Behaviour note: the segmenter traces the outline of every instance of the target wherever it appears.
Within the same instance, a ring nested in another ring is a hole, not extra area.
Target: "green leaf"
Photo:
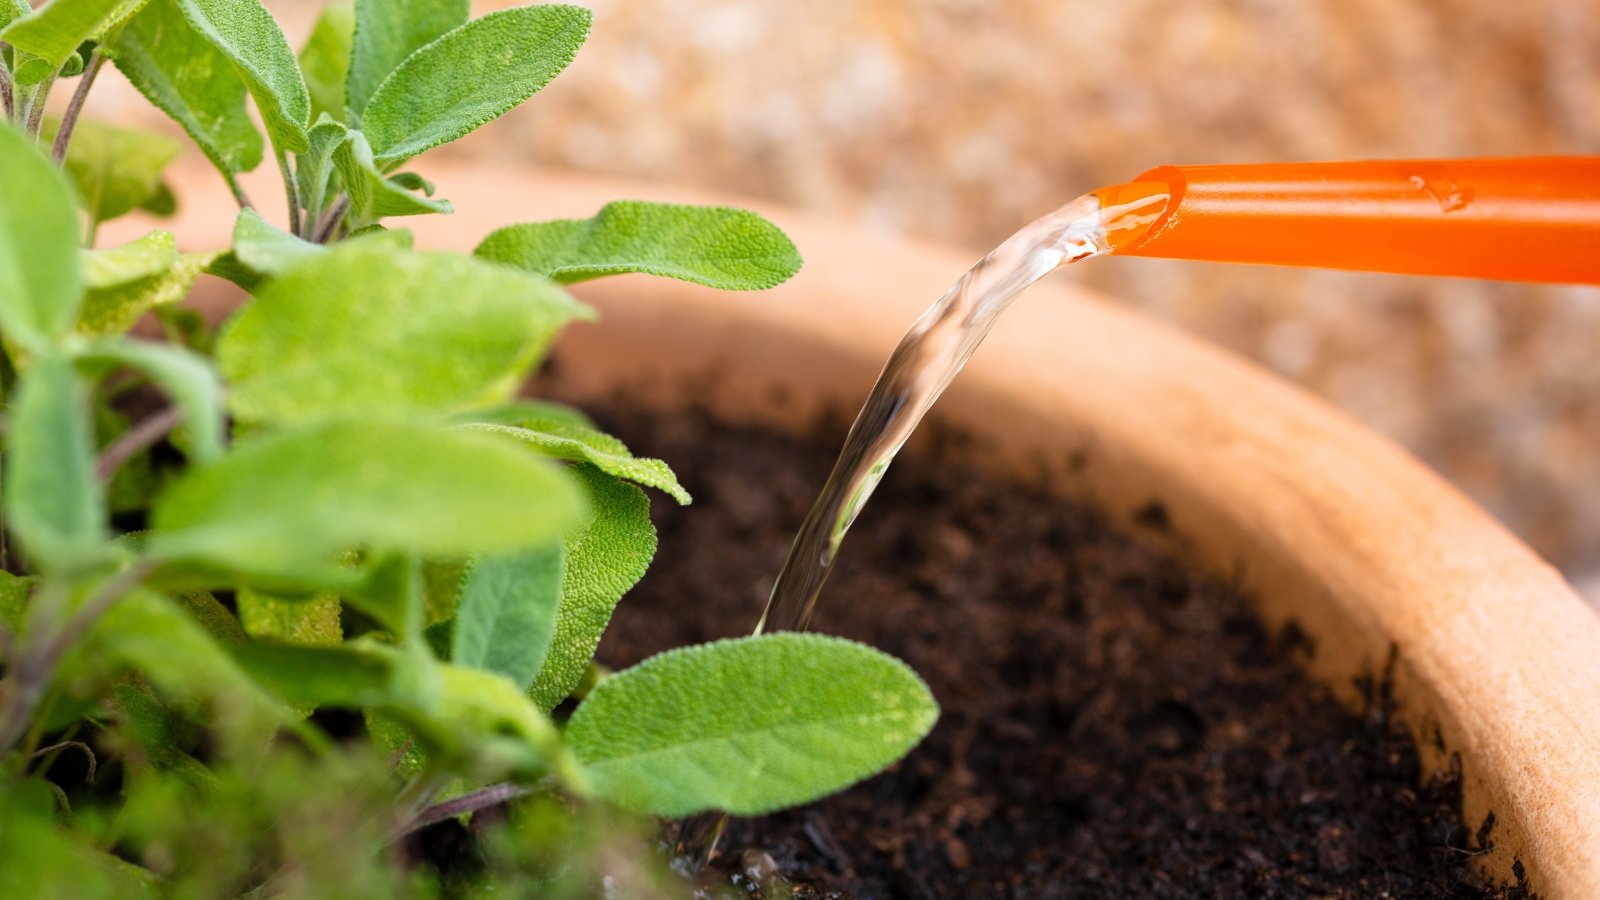
[[[232,174],[253,170],[263,159],[263,141],[250,118],[246,104],[247,87],[230,62],[186,18],[175,0],[152,0],[124,29],[113,60],[117,67],[146,98],[181,126],[232,184]]]
[[[517,440],[555,458],[592,464],[607,474],[664,491],[684,506],[693,501],[666,463],[658,459],[634,457],[622,441],[596,429],[585,421],[573,418],[571,411],[551,404],[521,403],[494,412],[496,421],[470,423],[462,427],[500,435]]]
[[[931,730],[938,707],[924,683],[903,663],[862,644],[822,635],[783,633],[716,642],[668,651],[599,683],[571,717],[566,735],[598,794],[626,808],[674,818],[708,809],[753,816],[815,800],[871,775],[898,760]]]
[[[65,167],[76,185],[83,206],[94,223],[115,219],[152,201],[162,190],[162,178],[165,168],[179,156],[181,145],[165,135],[113,127],[81,119],[73,132]],[[52,138],[56,130],[53,126],[46,131]]]
[[[37,353],[48,340],[65,334],[75,321],[83,287],[78,255],[79,223],[71,189],[62,173],[35,147],[32,141],[8,125],[0,123],[0,222],[0,329],[7,338]]]
[[[345,85],[352,52],[353,33],[355,26],[355,11],[352,3],[338,2],[324,7],[299,54],[299,65],[305,79],[311,102],[311,117],[313,121],[326,114],[334,120],[342,120],[345,115]]]
[[[484,557],[475,562],[466,576],[455,617],[450,658],[453,664],[501,674],[523,689],[532,684],[547,656],[562,594],[563,554],[558,546],[506,556]]]
[[[236,600],[240,622],[246,633],[255,638],[265,638],[302,646],[336,646],[342,643],[343,634],[340,616],[341,604],[338,594],[322,592],[303,597],[283,597],[246,588],[237,591]]]
[[[31,8],[26,0],[0,0],[0,28],[7,26],[16,19],[26,16],[31,12]]]
[[[646,273],[729,290],[758,290],[772,287],[795,275],[803,262],[791,240],[775,225],[753,212],[725,207],[693,206],[620,200],[606,205],[593,219],[560,220],[507,226],[489,234],[474,251],[476,255],[539,273],[561,283],[573,283],[614,274]]]
[[[7,527],[21,539],[31,560],[48,568],[70,568],[98,558],[106,537],[106,502],[95,472],[95,448],[87,388],[76,372],[71,359],[47,353],[36,358],[23,377],[11,413],[3,498]]]
[[[31,576],[19,576],[0,570],[0,627],[8,630],[14,634],[21,630],[30,596],[37,579]]]
[[[323,115],[308,133],[308,149],[298,156],[295,175],[297,193],[301,204],[311,216],[319,215],[336,186],[332,176],[335,172],[334,153],[347,138],[348,132],[346,127]]]
[[[364,135],[354,130],[335,151],[333,157],[351,200],[350,219],[359,226],[369,224],[382,217],[430,214],[448,214],[454,211],[448,200],[433,200],[409,190],[382,174],[374,164],[371,150]]]
[[[344,415],[381,415],[409,411],[448,411],[502,400],[513,392],[563,324],[588,310],[545,280],[459,255],[443,253],[399,253],[367,243],[381,239],[374,235],[300,265],[263,287],[256,299],[225,326],[217,347],[217,359],[232,388],[229,405],[240,420],[284,422]]]
[[[541,5],[497,11],[462,25],[413,53],[380,83],[364,110],[360,124],[370,142],[379,168],[386,171],[404,160],[461,137],[516,107],[545,85],[570,63],[587,35],[593,15],[586,9],[561,5]]]
[[[242,573],[281,577],[337,577],[335,555],[354,548],[437,557],[518,551],[556,541],[585,515],[584,498],[564,471],[491,438],[414,424],[336,421],[241,442],[231,454],[210,465],[190,469],[156,500],[149,553],[207,564]]]
[[[132,328],[141,316],[150,310],[174,304],[185,299],[198,276],[209,269],[221,254],[213,253],[179,253],[174,263],[164,271],[152,276],[105,287],[92,287],[85,296],[77,327],[79,333],[95,338],[122,335]]]
[[[237,217],[233,234],[233,253],[237,261],[253,271],[269,277],[276,276],[329,252],[327,248],[310,242],[277,228],[253,209],[242,209]]]
[[[155,230],[131,242],[103,249],[86,249],[81,252],[81,266],[85,285],[90,291],[123,286],[165,274],[178,260],[175,238],[169,231]]]
[[[274,145],[284,152],[300,152],[306,149],[306,130],[310,122],[310,97],[293,51],[272,16],[259,0],[177,0],[185,17],[212,46],[232,63],[254,99]]]
[[[46,61],[52,70],[61,68],[85,41],[98,40],[137,13],[147,0],[54,0],[49,4],[10,24],[0,34],[0,40],[10,43],[13,48],[32,54]]]
[[[567,535],[564,548],[565,564],[558,615],[548,654],[529,691],[536,706],[545,712],[553,709],[575,689],[593,658],[604,631],[620,598],[642,578],[657,549],[657,536],[649,517],[649,501],[642,491],[584,464],[572,469],[589,493],[591,514],[586,526]]]
[[[230,648],[239,665],[264,689],[288,703],[304,707],[330,706],[352,708],[395,706],[419,684],[418,679],[406,677],[408,666],[401,650],[359,638],[333,647],[308,647],[263,640],[250,642]]]
[[[351,48],[348,78],[344,88],[350,123],[358,127],[364,109],[381,82],[398,66],[418,49],[467,22],[469,17],[469,0],[357,0],[355,7],[355,33]]]
[[[108,360],[139,370],[162,388],[180,412],[189,437],[186,445],[191,459],[198,463],[211,462],[223,454],[224,417],[221,382],[209,359],[197,353],[175,345],[128,340],[97,344],[85,356]]]

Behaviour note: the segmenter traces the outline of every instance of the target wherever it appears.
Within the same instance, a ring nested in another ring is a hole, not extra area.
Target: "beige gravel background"
[[[447,153],[676,181],[773,200],[899,233],[970,248],[975,257],[1031,218],[1093,187],[1122,181],[1156,164],[1600,152],[1600,3],[1595,0],[997,0],[593,0],[595,33],[570,70],[527,106]],[[1113,259],[1071,273],[1129,304],[1205,336],[1302,383],[1405,445],[1463,487],[1597,596],[1600,587],[1600,290]],[[290,19],[303,24],[320,2],[267,0]],[[476,12],[509,4],[477,2]]]

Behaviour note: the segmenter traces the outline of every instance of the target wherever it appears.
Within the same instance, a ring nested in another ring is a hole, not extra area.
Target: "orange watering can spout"
[[[1140,216],[1137,225],[1108,234],[1114,253],[1125,255],[1539,282],[1600,284],[1600,157],[1521,158],[1158,167],[1128,183],[1096,191],[1106,209],[1148,207],[1165,194],[1165,207],[1156,215]]]

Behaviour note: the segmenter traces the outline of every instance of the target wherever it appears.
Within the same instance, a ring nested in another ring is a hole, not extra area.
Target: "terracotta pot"
[[[937,409],[937,418],[975,437],[973,464],[1020,474],[1053,473],[1052,482],[1203,569],[1241,584],[1271,628],[1294,622],[1315,642],[1309,670],[1352,704],[1360,700],[1357,677],[1390,675],[1397,704],[1431,770],[1459,762],[1464,778],[1464,815],[1473,831],[1493,813],[1492,850],[1478,859],[1494,878],[1506,880],[1519,860],[1536,892],[1555,897],[1600,897],[1600,619],[1549,566],[1480,509],[1405,452],[1317,400],[1255,367],[1074,288],[1069,271],[1034,289],[1001,324]],[[724,415],[789,430],[802,429],[821,409],[854,410],[904,328],[971,262],[974,254],[921,246],[755,204],[789,231],[809,261],[797,279],[766,294],[726,294],[654,279],[623,277],[582,285],[577,292],[603,311],[600,325],[574,327],[561,342],[556,368],[566,389],[582,395],[670,408],[702,403]],[[514,221],[591,214],[606,201],[623,197],[707,201],[690,192],[525,171],[444,163],[422,167],[463,213],[409,221],[423,245],[468,249],[492,227]],[[192,203],[176,223],[182,245],[196,249],[218,246],[231,229],[232,211],[215,175],[192,166],[178,172],[179,192]],[[1136,513],[1159,503],[1171,525],[1161,534],[1132,526]],[[259,200],[278,190],[268,178],[251,191]],[[1139,265],[1115,258],[1090,265]]]

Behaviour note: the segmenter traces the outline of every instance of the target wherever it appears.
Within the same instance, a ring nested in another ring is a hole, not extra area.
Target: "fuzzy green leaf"
[[[355,26],[355,10],[351,3],[337,2],[324,7],[299,54],[299,65],[305,79],[311,102],[311,117],[314,122],[324,114],[337,121],[345,117],[345,85],[352,52],[353,34]]]
[[[620,200],[606,205],[595,217],[514,225],[490,233],[474,251],[476,255],[542,274],[559,283],[573,283],[609,275],[635,273],[657,275],[728,290],[758,290],[772,287],[795,275],[803,262],[791,240],[775,225],[754,212],[726,207],[695,206]]]
[[[99,344],[92,348],[87,356],[112,361],[141,371],[162,389],[181,412],[182,420],[188,431],[186,446],[192,460],[199,463],[210,462],[223,454],[224,417],[221,382],[209,359],[197,353],[175,345],[128,340]]]
[[[351,201],[349,217],[358,226],[370,224],[383,217],[431,214],[448,214],[454,211],[448,200],[434,200],[410,190],[381,173],[374,164],[372,152],[365,136],[359,131],[353,131],[335,150],[333,156]]]
[[[286,431],[240,443],[233,453],[210,465],[190,469],[158,498],[153,513],[150,553],[262,577],[334,577],[335,555],[355,548],[438,557],[517,551],[554,542],[585,516],[585,500],[568,475],[557,468],[491,438],[414,424],[339,421]]]
[[[598,683],[571,718],[566,735],[598,794],[622,806],[649,814],[678,817],[709,809],[753,816],[815,800],[871,775],[898,760],[926,735],[937,717],[937,705],[924,683],[903,663],[865,645],[821,635],[783,633],[716,642],[669,651]]]
[[[385,78],[418,49],[467,22],[469,17],[469,0],[357,0],[355,7],[355,34],[352,42],[348,78],[344,87],[350,123],[357,127],[369,100]]]
[[[591,512],[587,525],[567,535],[564,547],[565,562],[558,613],[548,652],[529,691],[536,706],[547,713],[573,692],[585,673],[614,610],[623,595],[642,578],[657,549],[657,535],[649,517],[649,501],[641,490],[584,464],[572,468],[588,492]]]
[[[304,597],[282,597],[247,588],[237,591],[236,599],[240,623],[250,637],[272,639],[286,643],[305,646],[336,646],[343,642],[343,634],[340,616],[341,605],[338,594],[323,592]]]
[[[241,420],[282,422],[342,415],[376,415],[406,411],[448,411],[505,399],[539,358],[560,326],[588,311],[550,282],[463,256],[444,253],[398,253],[368,244],[375,236],[311,260],[270,283],[226,327],[218,341],[217,358],[232,387],[230,407]]]
[[[22,346],[37,351],[49,340],[67,332],[75,321],[83,288],[78,249],[80,228],[72,191],[64,175],[35,147],[32,141],[10,126],[0,122],[0,224],[0,331]]]
[[[178,0],[179,6],[190,23],[219,52],[230,61],[243,80],[255,102],[275,146],[286,152],[300,152],[306,148],[306,131],[310,121],[310,97],[293,51],[272,16],[259,0]]]
[[[454,664],[501,674],[524,689],[532,683],[547,655],[560,600],[563,568],[561,548],[550,547],[508,556],[483,557],[473,564],[464,581],[452,631],[451,660]]]
[[[666,463],[660,459],[634,457],[622,441],[600,431],[582,419],[574,419],[570,411],[552,404],[520,403],[495,411],[492,418],[496,421],[471,423],[463,427],[504,436],[523,442],[554,458],[589,463],[610,475],[664,491],[684,506],[693,501]]]
[[[106,500],[95,474],[95,449],[87,387],[68,358],[47,353],[36,358],[23,377],[10,416],[3,499],[7,527],[20,538],[31,560],[49,568],[70,568],[96,558],[106,537]]]
[[[174,304],[186,298],[196,279],[216,261],[220,254],[214,253],[181,253],[166,270],[144,278],[102,287],[93,287],[85,294],[77,328],[81,334],[97,337],[122,335],[132,328],[143,314],[153,309]]]
[[[333,176],[335,172],[334,154],[347,139],[348,131],[343,125],[327,117],[325,112],[308,133],[308,149],[298,156],[295,175],[297,193],[301,204],[312,216],[319,215],[336,185]]]
[[[186,18],[175,0],[154,0],[128,23],[119,41],[113,60],[117,67],[148,100],[180,125],[225,176],[252,170],[263,160],[263,140],[250,118],[246,105],[247,86],[228,60]]]
[[[32,9],[26,0],[0,0],[0,28],[4,28],[17,19],[28,15]]]
[[[586,9],[561,5],[541,5],[497,11],[462,25],[413,53],[380,83],[367,105],[359,123],[370,142],[378,167],[386,172],[404,160],[461,137],[516,107],[543,87],[570,63],[587,35],[593,15]]]
[[[360,639],[333,647],[307,647],[265,640],[250,642],[230,648],[241,667],[270,693],[291,704],[308,707],[331,706],[352,708],[393,706],[413,685],[406,677],[406,661],[401,652],[391,647]]]
[[[117,218],[154,200],[163,189],[162,178],[165,168],[179,156],[181,145],[168,136],[148,132],[117,128],[81,119],[73,132],[65,167],[77,187],[80,200],[92,221],[97,223]],[[48,130],[53,138],[53,126]]]
[[[15,634],[22,629],[28,603],[36,578],[31,576],[19,576],[0,570],[0,626]],[[0,655],[0,662],[5,660]]]
[[[61,68],[86,40],[98,40],[137,13],[148,0],[54,0],[49,4],[10,24],[0,34],[0,40],[9,43],[13,48],[29,53],[46,61],[52,70]]]
[[[175,238],[171,232],[154,230],[131,242],[106,248],[81,250],[82,269],[85,285],[90,291],[123,286],[165,274],[178,260]]]
[[[238,262],[255,272],[268,276],[276,276],[329,252],[325,247],[307,241],[279,229],[253,209],[244,209],[238,214],[233,234],[233,253]]]

